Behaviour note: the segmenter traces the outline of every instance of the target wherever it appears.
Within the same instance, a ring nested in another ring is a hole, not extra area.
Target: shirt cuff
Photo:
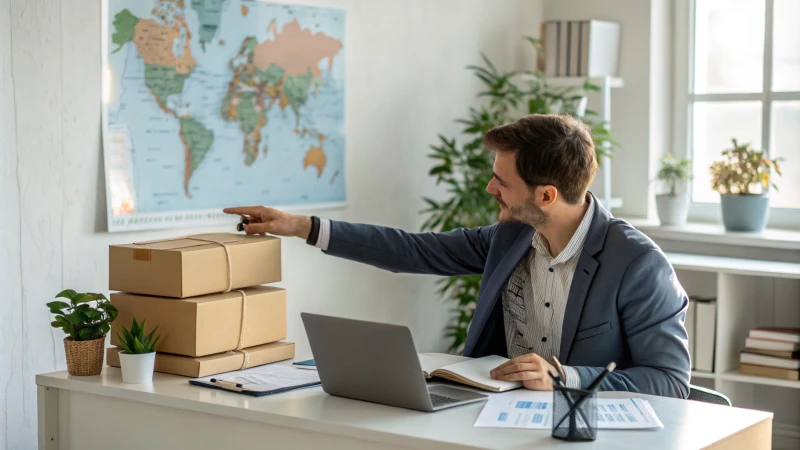
[[[581,388],[581,379],[579,373],[575,368],[568,366],[562,366],[566,377],[566,383],[565,383],[568,388]]]
[[[331,223],[329,219],[320,219],[320,228],[318,237],[315,246],[325,252],[328,248],[330,237]]]

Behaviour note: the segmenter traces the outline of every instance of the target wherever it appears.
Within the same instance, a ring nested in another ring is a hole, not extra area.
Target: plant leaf
[[[139,354],[148,353],[147,351],[138,338],[134,338],[133,345],[133,347],[134,353]]]
[[[70,307],[71,306],[67,303],[60,301],[54,301],[46,304],[52,311],[52,309],[56,309],[58,310]]]
[[[71,300],[71,301],[78,295],[77,292],[71,289],[67,289],[60,292],[60,293],[55,296],[55,298],[65,298]]]

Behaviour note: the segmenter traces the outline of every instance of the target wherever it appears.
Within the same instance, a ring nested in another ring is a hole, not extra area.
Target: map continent
[[[344,12],[336,9],[273,4],[244,0],[108,0],[108,46],[104,123],[109,229],[155,228],[173,220],[173,226],[219,217],[219,209],[233,204],[312,205],[344,202]]]

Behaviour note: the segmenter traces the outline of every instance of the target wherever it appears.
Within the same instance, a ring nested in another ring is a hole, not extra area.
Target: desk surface
[[[186,377],[155,373],[152,385],[134,385],[122,383],[120,369],[106,367],[101,375],[89,377],[72,377],[66,371],[36,375],[36,385],[97,395],[269,424],[376,441],[415,448],[434,448],[438,446],[472,448],[553,448],[572,444],[553,439],[547,430],[494,429],[472,427],[485,403],[461,406],[432,413],[419,412],[330,396],[318,387],[258,398],[189,385]],[[664,429],[627,431],[599,430],[597,441],[584,444],[589,447],[634,449],[687,448],[700,448],[722,440],[758,423],[772,418],[772,413],[713,405],[704,403],[637,394],[649,401],[664,424]],[[601,396],[618,398],[632,396],[622,392],[605,392]]]

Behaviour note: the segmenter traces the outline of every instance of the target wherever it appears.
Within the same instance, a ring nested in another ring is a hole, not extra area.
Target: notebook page
[[[448,365],[470,360],[472,358],[455,355],[440,353],[420,353],[418,355],[422,369],[427,374],[429,374],[435,370]]]
[[[489,386],[497,388],[501,391],[504,391],[522,387],[522,382],[517,381],[511,382],[492,379],[489,374],[494,369],[509,359],[495,355],[479,358],[473,359],[448,366],[446,370],[470,380]]]

